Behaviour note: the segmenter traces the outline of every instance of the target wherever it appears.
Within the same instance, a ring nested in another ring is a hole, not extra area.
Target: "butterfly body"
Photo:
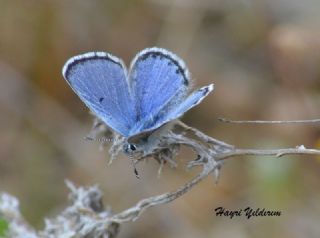
[[[129,139],[140,135],[150,133],[182,116],[187,111],[201,102],[213,89],[213,84],[197,90],[190,94],[189,93],[191,82],[190,74],[184,62],[174,54],[164,49],[154,47],[146,49],[137,54],[131,63],[128,72],[122,60],[110,54],[103,52],[91,52],[73,57],[67,61],[63,68],[63,75],[66,80],[74,91],[95,115],[114,131]]]

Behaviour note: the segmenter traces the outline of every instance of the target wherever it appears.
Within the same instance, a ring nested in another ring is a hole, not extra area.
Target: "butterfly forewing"
[[[88,107],[103,121],[114,130],[124,136],[128,136],[130,129],[136,122],[136,115],[132,98],[132,96],[129,91],[126,75],[126,70],[121,60],[109,54],[101,52],[91,52],[71,58],[65,65],[63,69],[63,75],[75,92]]]

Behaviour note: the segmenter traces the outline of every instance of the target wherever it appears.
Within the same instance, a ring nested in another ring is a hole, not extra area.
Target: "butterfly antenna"
[[[92,141],[95,141],[96,139],[90,136],[86,136],[85,135],[84,140]]]
[[[110,143],[114,141],[114,139],[105,137],[100,138],[96,138],[89,136],[85,136],[84,139],[90,141],[96,141],[104,143]]]
[[[140,179],[140,177],[135,165],[134,157],[130,155],[129,158],[132,164],[136,178],[139,179]]]

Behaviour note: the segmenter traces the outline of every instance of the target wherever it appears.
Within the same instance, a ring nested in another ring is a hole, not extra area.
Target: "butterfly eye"
[[[129,144],[129,147],[131,151],[135,151],[137,149],[135,145],[131,144]]]
[[[137,146],[133,144],[127,143],[125,144],[124,144],[123,148],[123,152],[125,152],[125,153],[130,155],[131,154],[137,151]]]

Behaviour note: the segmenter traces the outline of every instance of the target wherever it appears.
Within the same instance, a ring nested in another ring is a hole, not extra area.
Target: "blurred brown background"
[[[125,1],[79,0],[56,1],[50,0],[0,0],[0,190],[9,192],[20,199],[23,212],[29,222],[39,228],[43,226],[43,216],[52,217],[67,204],[67,191],[63,180],[67,178],[81,185],[99,184],[105,195],[105,202],[117,212],[129,207],[140,199],[174,189],[192,177],[199,171],[184,172],[185,162],[192,159],[190,151],[184,150],[180,153],[178,170],[165,167],[161,178],[157,178],[158,165],[153,161],[139,166],[141,180],[136,180],[129,160],[122,156],[107,168],[108,151],[99,151],[99,144],[82,140],[91,127],[92,119],[84,105],[71,90],[61,76],[61,69],[65,61],[71,56],[89,51],[107,51],[124,59],[127,65],[138,51],[151,46],[164,47],[176,53],[186,61],[198,87],[215,82],[215,91],[202,103],[184,116],[183,121],[202,130],[209,135],[243,148],[271,148],[292,147],[303,144],[307,147],[320,147],[320,126],[300,125],[233,125],[217,122],[216,118],[286,120],[319,118],[320,94],[320,1],[316,0],[211,0],[175,0],[130,0]],[[208,178],[186,195],[170,204],[150,209],[136,222],[123,225],[119,237],[261,237],[320,237],[320,203],[320,168],[319,159],[307,156],[290,156],[279,159],[269,158],[246,158],[229,160],[223,168],[219,184],[215,186],[213,178]],[[248,206],[282,211],[282,217],[261,217],[248,220],[244,217],[231,219],[216,217],[213,211],[218,205],[234,211]]]

